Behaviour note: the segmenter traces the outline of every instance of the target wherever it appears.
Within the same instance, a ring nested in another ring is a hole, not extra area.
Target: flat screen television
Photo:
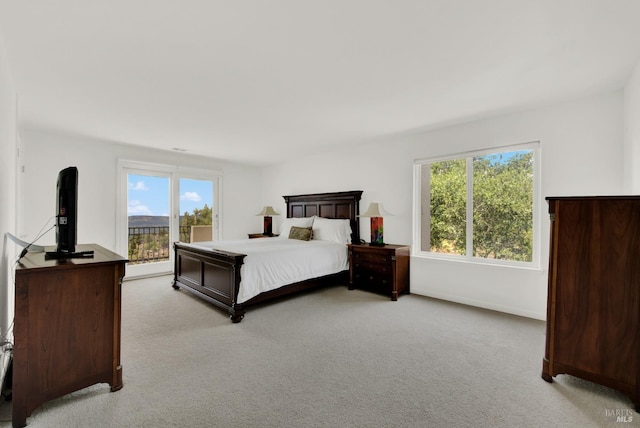
[[[78,183],[78,171],[76,167],[69,167],[59,172],[57,180],[56,225],[56,241],[58,254],[74,254],[77,237],[77,205]]]
[[[76,167],[69,167],[60,171],[57,178],[56,193],[57,197],[56,204],[56,252],[45,252],[45,259],[64,259],[84,257],[93,257],[94,250],[76,251],[77,237],[77,212],[78,190],[78,171]]]

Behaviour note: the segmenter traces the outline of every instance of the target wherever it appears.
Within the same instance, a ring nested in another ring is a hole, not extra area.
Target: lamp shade
[[[261,212],[256,215],[258,216],[267,216],[280,215],[271,207],[273,206],[264,206],[264,207]]]
[[[365,213],[361,214],[360,213],[360,217],[383,217],[382,210],[382,205],[383,204],[379,203],[372,202],[369,206]]]

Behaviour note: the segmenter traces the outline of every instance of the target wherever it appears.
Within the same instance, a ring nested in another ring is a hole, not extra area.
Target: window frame
[[[205,170],[197,168],[177,165],[161,164],[125,159],[118,159],[116,214],[116,247],[118,252],[122,254],[128,254],[128,241],[127,237],[128,223],[127,203],[128,185],[126,177],[129,173],[148,175],[157,175],[169,178],[170,194],[170,211],[169,215],[171,224],[170,233],[170,247],[174,241],[179,241],[179,218],[180,214],[179,187],[179,182],[181,178],[191,179],[208,180],[212,182],[214,187],[213,207],[216,211],[212,219],[213,225],[214,240],[222,239],[222,219],[221,212],[223,176],[223,172],[216,170]],[[155,275],[172,273],[174,263],[174,253],[169,251],[169,261],[127,266],[127,279]]]
[[[414,160],[414,207],[413,218],[414,230],[412,256],[430,259],[445,260],[461,262],[540,270],[541,230],[541,215],[540,210],[541,206],[540,141],[523,143],[455,153],[442,156],[418,159]],[[510,260],[492,259],[474,256],[469,249],[473,247],[472,237],[473,233],[473,158],[481,156],[511,152],[522,150],[533,150],[533,228],[532,233],[533,237],[532,260],[527,262]],[[466,186],[467,190],[466,219],[467,249],[465,255],[439,253],[422,250],[422,210],[430,206],[430,200],[422,201],[422,166],[431,163],[458,159],[466,159]]]

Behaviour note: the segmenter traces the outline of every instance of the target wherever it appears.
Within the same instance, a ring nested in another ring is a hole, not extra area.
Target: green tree
[[[195,208],[192,213],[185,212],[182,217],[181,222],[181,226],[206,225],[212,225],[212,209],[206,204],[201,208]]]
[[[485,156],[474,159],[473,226],[473,243],[474,255],[479,257],[521,261],[532,261],[533,227],[533,173],[532,152],[517,152],[504,161],[497,156]]]
[[[431,163],[430,168],[430,217],[431,221],[430,236],[430,243],[431,251],[445,253],[466,254],[466,159],[457,159]]]
[[[517,151],[505,156],[498,154],[473,158],[473,255],[478,257],[524,261],[531,261],[533,254],[533,151]],[[466,159],[458,159],[430,163],[430,241],[431,251],[464,255],[466,251]]]

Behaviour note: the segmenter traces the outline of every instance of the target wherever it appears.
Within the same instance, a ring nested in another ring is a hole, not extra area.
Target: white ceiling
[[[359,143],[383,136],[407,133],[621,88],[640,56],[640,0],[107,0],[0,0],[0,25],[11,72],[18,91],[21,125],[56,130],[105,140],[165,149],[182,148],[193,154],[255,164],[264,164],[343,144]]]

